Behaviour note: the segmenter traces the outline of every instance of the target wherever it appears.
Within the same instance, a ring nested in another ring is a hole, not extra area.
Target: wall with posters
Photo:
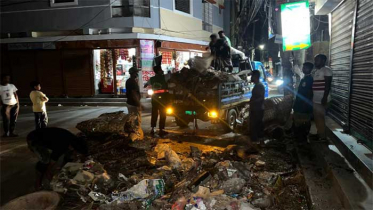
[[[150,76],[151,77],[155,75],[153,69],[153,61],[155,54],[154,45],[154,41],[152,40],[140,40],[140,47],[141,69],[141,73],[139,78],[140,90],[142,92],[144,92],[143,87],[146,82],[150,80]]]

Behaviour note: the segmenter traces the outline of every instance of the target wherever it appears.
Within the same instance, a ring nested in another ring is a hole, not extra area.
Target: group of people
[[[159,136],[164,136],[169,133],[163,129],[165,129],[166,115],[166,107],[169,102],[168,87],[165,76],[161,67],[158,65],[153,67],[154,73],[155,71],[155,76],[151,77],[149,81],[144,85],[144,89],[149,85],[151,85],[153,92],[151,104],[152,105],[151,118],[151,130],[150,134],[154,136],[155,132],[156,124],[158,120],[158,114],[159,116]],[[126,82],[126,89],[128,109],[129,113],[137,115],[139,120],[139,124],[141,125],[141,112],[144,107],[141,103],[141,99],[140,88],[138,84],[138,74],[139,70],[135,67],[129,69],[130,78]]]
[[[51,181],[54,172],[60,164],[56,164],[63,156],[63,160],[59,163],[63,164],[70,161],[72,155],[76,153],[87,154],[88,150],[84,137],[78,137],[67,130],[60,128],[47,128],[48,120],[45,103],[49,100],[45,94],[41,90],[40,82],[34,81],[30,83],[31,88],[30,99],[33,104],[33,110],[35,122],[35,130],[31,131],[27,136],[27,143],[30,150],[37,156],[39,160],[36,165],[37,178],[35,185],[35,189],[41,189],[43,180],[46,179]],[[1,138],[15,137],[19,136],[15,133],[15,129],[19,111],[19,101],[17,93],[17,89],[14,85],[10,83],[10,74],[2,74],[1,76],[0,95],[1,111],[3,122],[3,129],[4,133]]]
[[[302,69],[304,76],[300,81],[293,108],[294,133],[299,143],[305,143],[308,139],[311,141],[326,141],[325,126],[325,116],[330,98],[329,94],[331,89],[332,75],[332,70],[326,65],[327,57],[322,54],[317,54],[314,59],[314,64],[310,62],[305,62]],[[255,142],[261,139],[263,135],[264,97],[265,89],[263,85],[260,81],[260,72],[255,70],[252,74],[252,81],[255,85],[252,91],[252,96],[250,100],[250,131],[251,140]],[[312,116],[318,133],[310,135],[311,122]]]
[[[217,70],[225,70],[226,67],[231,73],[233,69],[233,67],[231,57],[231,42],[229,38],[225,35],[224,31],[219,31],[218,34],[211,34],[210,37],[210,41],[208,49],[210,49],[211,53],[214,57],[214,59],[212,63],[212,66]]]

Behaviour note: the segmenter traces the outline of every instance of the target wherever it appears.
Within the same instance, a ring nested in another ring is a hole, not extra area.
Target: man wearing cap
[[[141,98],[139,85],[138,84],[138,74],[139,70],[135,67],[131,67],[129,70],[130,77],[126,82],[126,86],[127,106],[129,114],[133,114],[137,116],[138,117],[139,131],[141,133],[142,133],[141,124],[142,119],[141,116],[141,111],[143,107],[140,101]]]
[[[155,129],[158,118],[158,113],[160,117],[159,124],[159,136],[163,136],[168,134],[168,132],[164,131],[165,128],[166,114],[165,110],[168,103],[168,86],[163,73],[161,66],[154,66],[153,69],[156,75],[152,77],[151,77],[149,82],[152,87],[153,92],[151,105],[152,103],[151,125],[152,129],[151,131],[151,135],[154,135],[155,131],[153,130]],[[146,84],[145,87],[147,86]]]

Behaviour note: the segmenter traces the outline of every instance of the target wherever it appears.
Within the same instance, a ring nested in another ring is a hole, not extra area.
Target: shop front
[[[110,94],[123,95],[126,93],[125,84],[130,75],[128,73],[130,68],[136,65],[136,48],[123,48],[121,49],[97,49],[93,50],[94,57],[93,55],[94,82],[95,94]]]

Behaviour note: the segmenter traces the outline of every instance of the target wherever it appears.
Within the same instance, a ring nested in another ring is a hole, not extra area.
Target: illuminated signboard
[[[309,5],[308,1],[299,1],[301,2],[296,2],[284,4],[281,5],[281,20],[282,28],[283,46],[283,50],[286,51],[305,49],[309,48],[311,46],[310,33],[310,20]]]

